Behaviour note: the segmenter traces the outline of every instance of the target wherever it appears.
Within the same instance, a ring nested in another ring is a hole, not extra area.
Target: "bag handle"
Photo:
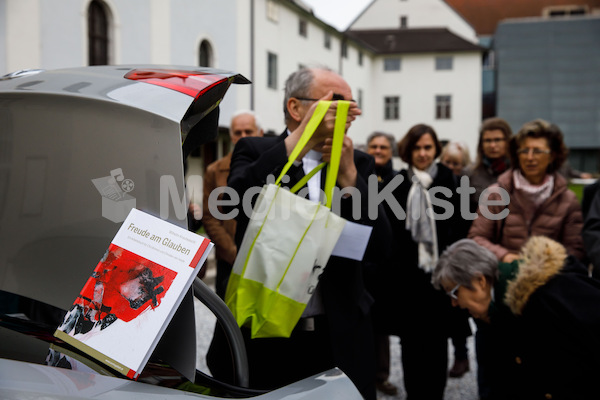
[[[331,156],[331,160],[328,167],[325,185],[325,191],[327,198],[327,202],[326,207],[331,209],[333,197],[333,193],[337,179],[341,158],[346,123],[350,102],[348,101],[338,101],[338,106],[336,112],[336,119],[334,129],[332,149]]]
[[[332,149],[330,162],[328,164],[324,162],[320,164],[312,170],[290,189],[292,193],[296,192],[307,183],[310,178],[311,178],[327,164],[327,175],[325,185],[325,192],[327,199],[326,207],[331,208],[334,187],[338,175],[346,123],[350,102],[339,99],[336,111],[336,119],[334,128]],[[330,101],[319,101],[300,139],[289,156],[288,161],[283,168],[279,176],[275,182],[276,185],[280,185],[281,180],[291,167],[314,133],[324,117],[332,102]]]

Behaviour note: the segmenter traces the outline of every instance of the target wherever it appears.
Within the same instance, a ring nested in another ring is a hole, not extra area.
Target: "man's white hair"
[[[254,111],[250,110],[243,109],[235,112],[232,116],[230,122],[230,129],[231,127],[234,119],[239,116],[242,115],[249,115],[253,117],[255,122],[255,124],[258,130],[259,131],[263,130],[261,121],[260,120],[258,116]]]

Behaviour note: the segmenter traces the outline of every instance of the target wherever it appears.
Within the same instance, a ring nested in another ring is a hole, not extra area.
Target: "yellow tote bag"
[[[332,153],[325,184],[326,206],[293,194],[326,164],[320,164],[289,191],[280,187],[281,178],[285,175],[320,123],[330,105],[331,101],[322,101],[318,105],[298,144],[294,149],[275,184],[268,184],[263,187],[255,205],[230,276],[224,299],[240,326],[250,326],[252,338],[279,337],[289,337],[307,305],[346,222],[344,219],[331,212],[332,197],[338,173],[349,101],[338,101]]]

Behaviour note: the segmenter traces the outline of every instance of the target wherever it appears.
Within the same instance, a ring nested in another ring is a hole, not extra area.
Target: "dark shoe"
[[[397,387],[386,380],[386,381],[381,382],[377,382],[376,385],[377,389],[385,394],[390,395],[396,395],[398,390],[397,391]]]
[[[455,360],[454,364],[450,370],[449,373],[449,377],[456,378],[462,377],[464,374],[470,370],[469,363],[468,359],[464,359],[460,360]]]

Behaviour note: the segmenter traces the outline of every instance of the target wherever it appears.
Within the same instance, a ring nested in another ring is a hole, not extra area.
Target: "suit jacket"
[[[320,284],[323,304],[328,327],[329,345],[333,355],[334,364],[344,371],[367,398],[373,398],[371,392],[374,362],[373,354],[370,350],[373,344],[371,328],[370,309],[373,300],[365,288],[363,280],[363,262],[332,256],[320,278]],[[232,159],[228,185],[236,191],[242,200],[245,192],[252,187],[261,188],[267,181],[267,176],[271,174],[276,178],[287,161],[287,156],[284,141],[286,132],[278,137],[250,137],[241,139],[235,147]],[[382,247],[386,247],[384,237],[390,238],[390,230],[383,217],[373,221],[368,219],[368,190],[367,181],[370,174],[374,173],[374,161],[372,157],[360,151],[355,151],[354,160],[358,174],[356,186],[361,196],[361,212],[358,218],[352,216],[352,198],[341,199],[340,216],[354,222],[375,226],[371,241],[374,236],[385,243],[379,243]],[[240,246],[249,219],[242,209],[237,217],[236,243]],[[293,185],[305,174],[301,166],[293,166],[287,174],[290,178],[289,187]],[[288,360],[292,363],[310,362],[310,360]],[[322,171],[322,184],[326,172]]]
[[[236,223],[234,219],[224,220],[217,219],[210,213],[209,206],[209,196],[212,191],[218,187],[227,186],[227,180],[230,170],[230,165],[232,154],[230,153],[209,165],[204,175],[203,188],[203,212],[202,221],[208,235],[215,245],[216,257],[219,260],[223,260],[230,264],[233,264],[237,251],[237,247],[235,243],[234,238],[236,227]]]

